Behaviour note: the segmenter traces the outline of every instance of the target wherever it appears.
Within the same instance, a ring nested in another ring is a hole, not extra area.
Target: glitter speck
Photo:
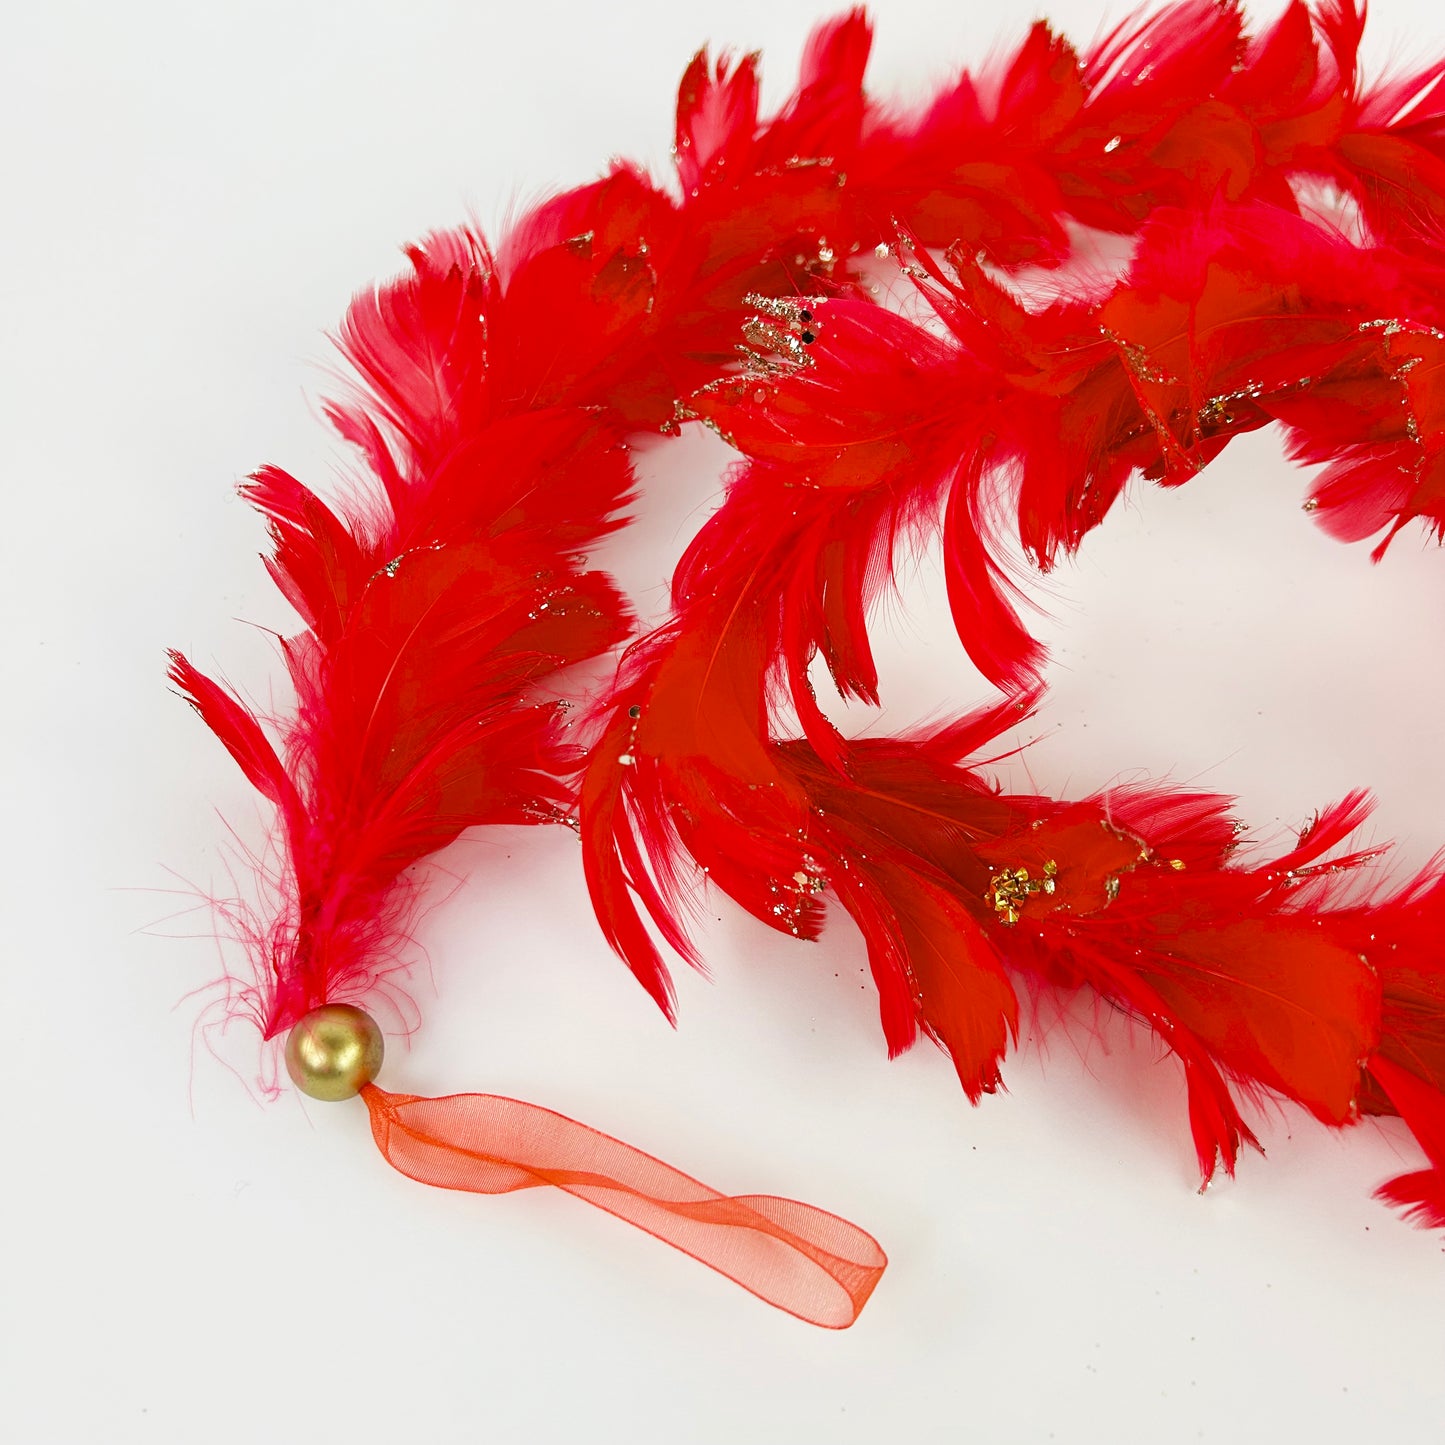
[[[984,900],[991,903],[1000,921],[1009,926],[1017,923],[1021,912],[1030,897],[1037,894],[1052,894],[1055,890],[1055,879],[1058,869],[1056,861],[1051,859],[1044,864],[1042,879],[1031,879],[1027,868],[1004,869],[990,879],[990,888]]]

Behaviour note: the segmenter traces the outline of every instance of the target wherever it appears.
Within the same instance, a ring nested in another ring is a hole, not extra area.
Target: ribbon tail
[[[686,1253],[779,1309],[820,1327],[842,1329],[854,1324],[888,1262],[878,1243],[862,1229],[828,1212],[794,1200],[766,1195],[726,1196],[636,1148],[553,1111],[510,1098],[472,1093],[434,1098],[389,1093],[371,1084],[362,1091],[379,1151],[401,1174],[437,1187],[491,1195],[550,1185],[596,1206]]]

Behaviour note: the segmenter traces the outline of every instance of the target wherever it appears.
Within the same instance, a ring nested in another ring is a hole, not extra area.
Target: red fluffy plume
[[[519,407],[512,398],[536,378],[536,360],[514,354],[510,368],[488,360],[488,334],[504,336],[512,316],[491,260],[479,246],[451,239],[413,252],[414,274],[354,303],[342,330],[342,346],[367,385],[365,403],[331,409],[338,430],[360,449],[379,485],[366,521],[345,522],[293,477],[273,468],[257,474],[244,492],[268,516],[274,548],[269,570],[308,627],[283,647],[298,703],[278,752],[251,711],[177,655],[171,673],[253,782],[278,809],[288,860],[286,907],[262,941],[254,1002],[267,1037],[284,1031],[321,1002],[361,998],[394,961],[410,891],[400,881],[405,870],[473,825],[566,817],[570,799],[555,777],[568,762],[553,703],[534,700],[534,689],[554,672],[612,646],[625,631],[626,610],[610,581],[579,566],[580,550],[608,529],[630,490],[631,474],[616,425],[581,406]]]

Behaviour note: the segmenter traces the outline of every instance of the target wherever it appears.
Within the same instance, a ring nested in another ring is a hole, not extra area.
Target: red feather
[[[533,689],[549,675],[613,645],[625,626],[625,607],[608,581],[577,566],[577,550],[610,528],[630,491],[631,474],[615,428],[582,410],[511,416],[486,359],[488,321],[508,308],[483,248],[465,235],[413,251],[413,275],[357,300],[343,328],[343,345],[366,384],[365,399],[332,410],[340,431],[360,448],[385,496],[363,505],[369,520],[346,523],[286,473],[267,468],[245,490],[270,520],[274,551],[267,565],[309,629],[284,648],[298,703],[283,731],[285,766],[254,713],[177,657],[171,674],[258,787],[279,809],[287,866],[282,910],[257,939],[254,988],[245,996],[269,1037],[323,1001],[361,996],[393,968],[410,898],[405,870],[474,824],[565,817],[572,799],[556,776],[570,764],[552,703],[533,699]]]
[[[1432,1227],[1445,1227],[1445,1091],[1427,1084],[1416,1075],[1385,1058],[1378,1058],[1371,1063],[1372,1075],[1388,1096],[1395,1112],[1403,1118],[1426,1153],[1430,1163],[1429,1168],[1404,1174],[1389,1181],[1377,1190],[1377,1197],[1400,1208],[1408,1218]]]

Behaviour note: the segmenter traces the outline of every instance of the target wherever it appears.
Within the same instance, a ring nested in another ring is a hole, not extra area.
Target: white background
[[[256,1073],[254,1039],[197,1034],[204,999],[183,999],[220,968],[211,924],[185,890],[227,891],[226,819],[254,846],[263,821],[238,771],[163,683],[162,647],[174,643],[264,699],[280,674],[263,627],[291,626],[256,557],[263,533],[232,484],[268,459],[329,486],[343,464],[316,416],[330,358],[322,337],[356,286],[397,266],[397,243],[473,213],[494,228],[514,203],[593,176],[613,153],[665,164],[675,77],[703,40],[765,50],[769,96],[782,95],[821,1],[206,4],[11,6],[0,33],[3,481],[4,1182],[0,1187],[0,1439],[31,1442],[474,1441],[782,1442],[1439,1440],[1445,1402],[1445,1247],[1370,1201],[1373,1186],[1420,1160],[1398,1125],[1367,1124],[1337,1138],[1285,1107],[1259,1124],[1271,1157],[1197,1196],[1178,1068],[1116,1021],[1028,1038],[1006,1070],[1010,1092],[970,1109],[938,1052],[885,1061],[857,938],[841,923],[815,948],[771,935],[718,902],[705,942],[716,978],[680,977],[681,1028],[673,1033],[601,942],[587,911],[575,841],[564,829],[490,833],[448,853],[413,990],[424,1026],[392,1047],[383,1083],[408,1091],[501,1091],[574,1113],[728,1190],[791,1193],[842,1212],[877,1233],[893,1263],[858,1327],[841,1335],[803,1327],[658,1244],[564,1197],[467,1198],[419,1188],[377,1160],[361,1108],[256,1102],[208,1046]],[[1379,567],[1320,536],[1298,510],[1303,487],[1268,433],[1239,443],[1204,477],[1176,495],[1141,490],[1048,586],[1057,666],[1027,765],[1039,787],[1079,795],[1137,768],[1239,793],[1244,814],[1273,842],[1352,784],[1381,794],[1370,837],[1399,839],[1400,867],[1419,865],[1444,841],[1445,560],[1412,530]],[[1025,6],[879,0],[874,86],[912,96],[1023,29]],[[936,572],[925,564],[883,620],[889,727],[983,698],[949,633]],[[647,519],[606,554],[644,608],[657,608],[672,560],[714,495],[723,450],[704,439],[646,457]],[[1445,20],[1423,0],[1379,0],[1368,53],[1418,60],[1445,46]],[[1091,0],[1051,11],[1080,40],[1102,19]]]

